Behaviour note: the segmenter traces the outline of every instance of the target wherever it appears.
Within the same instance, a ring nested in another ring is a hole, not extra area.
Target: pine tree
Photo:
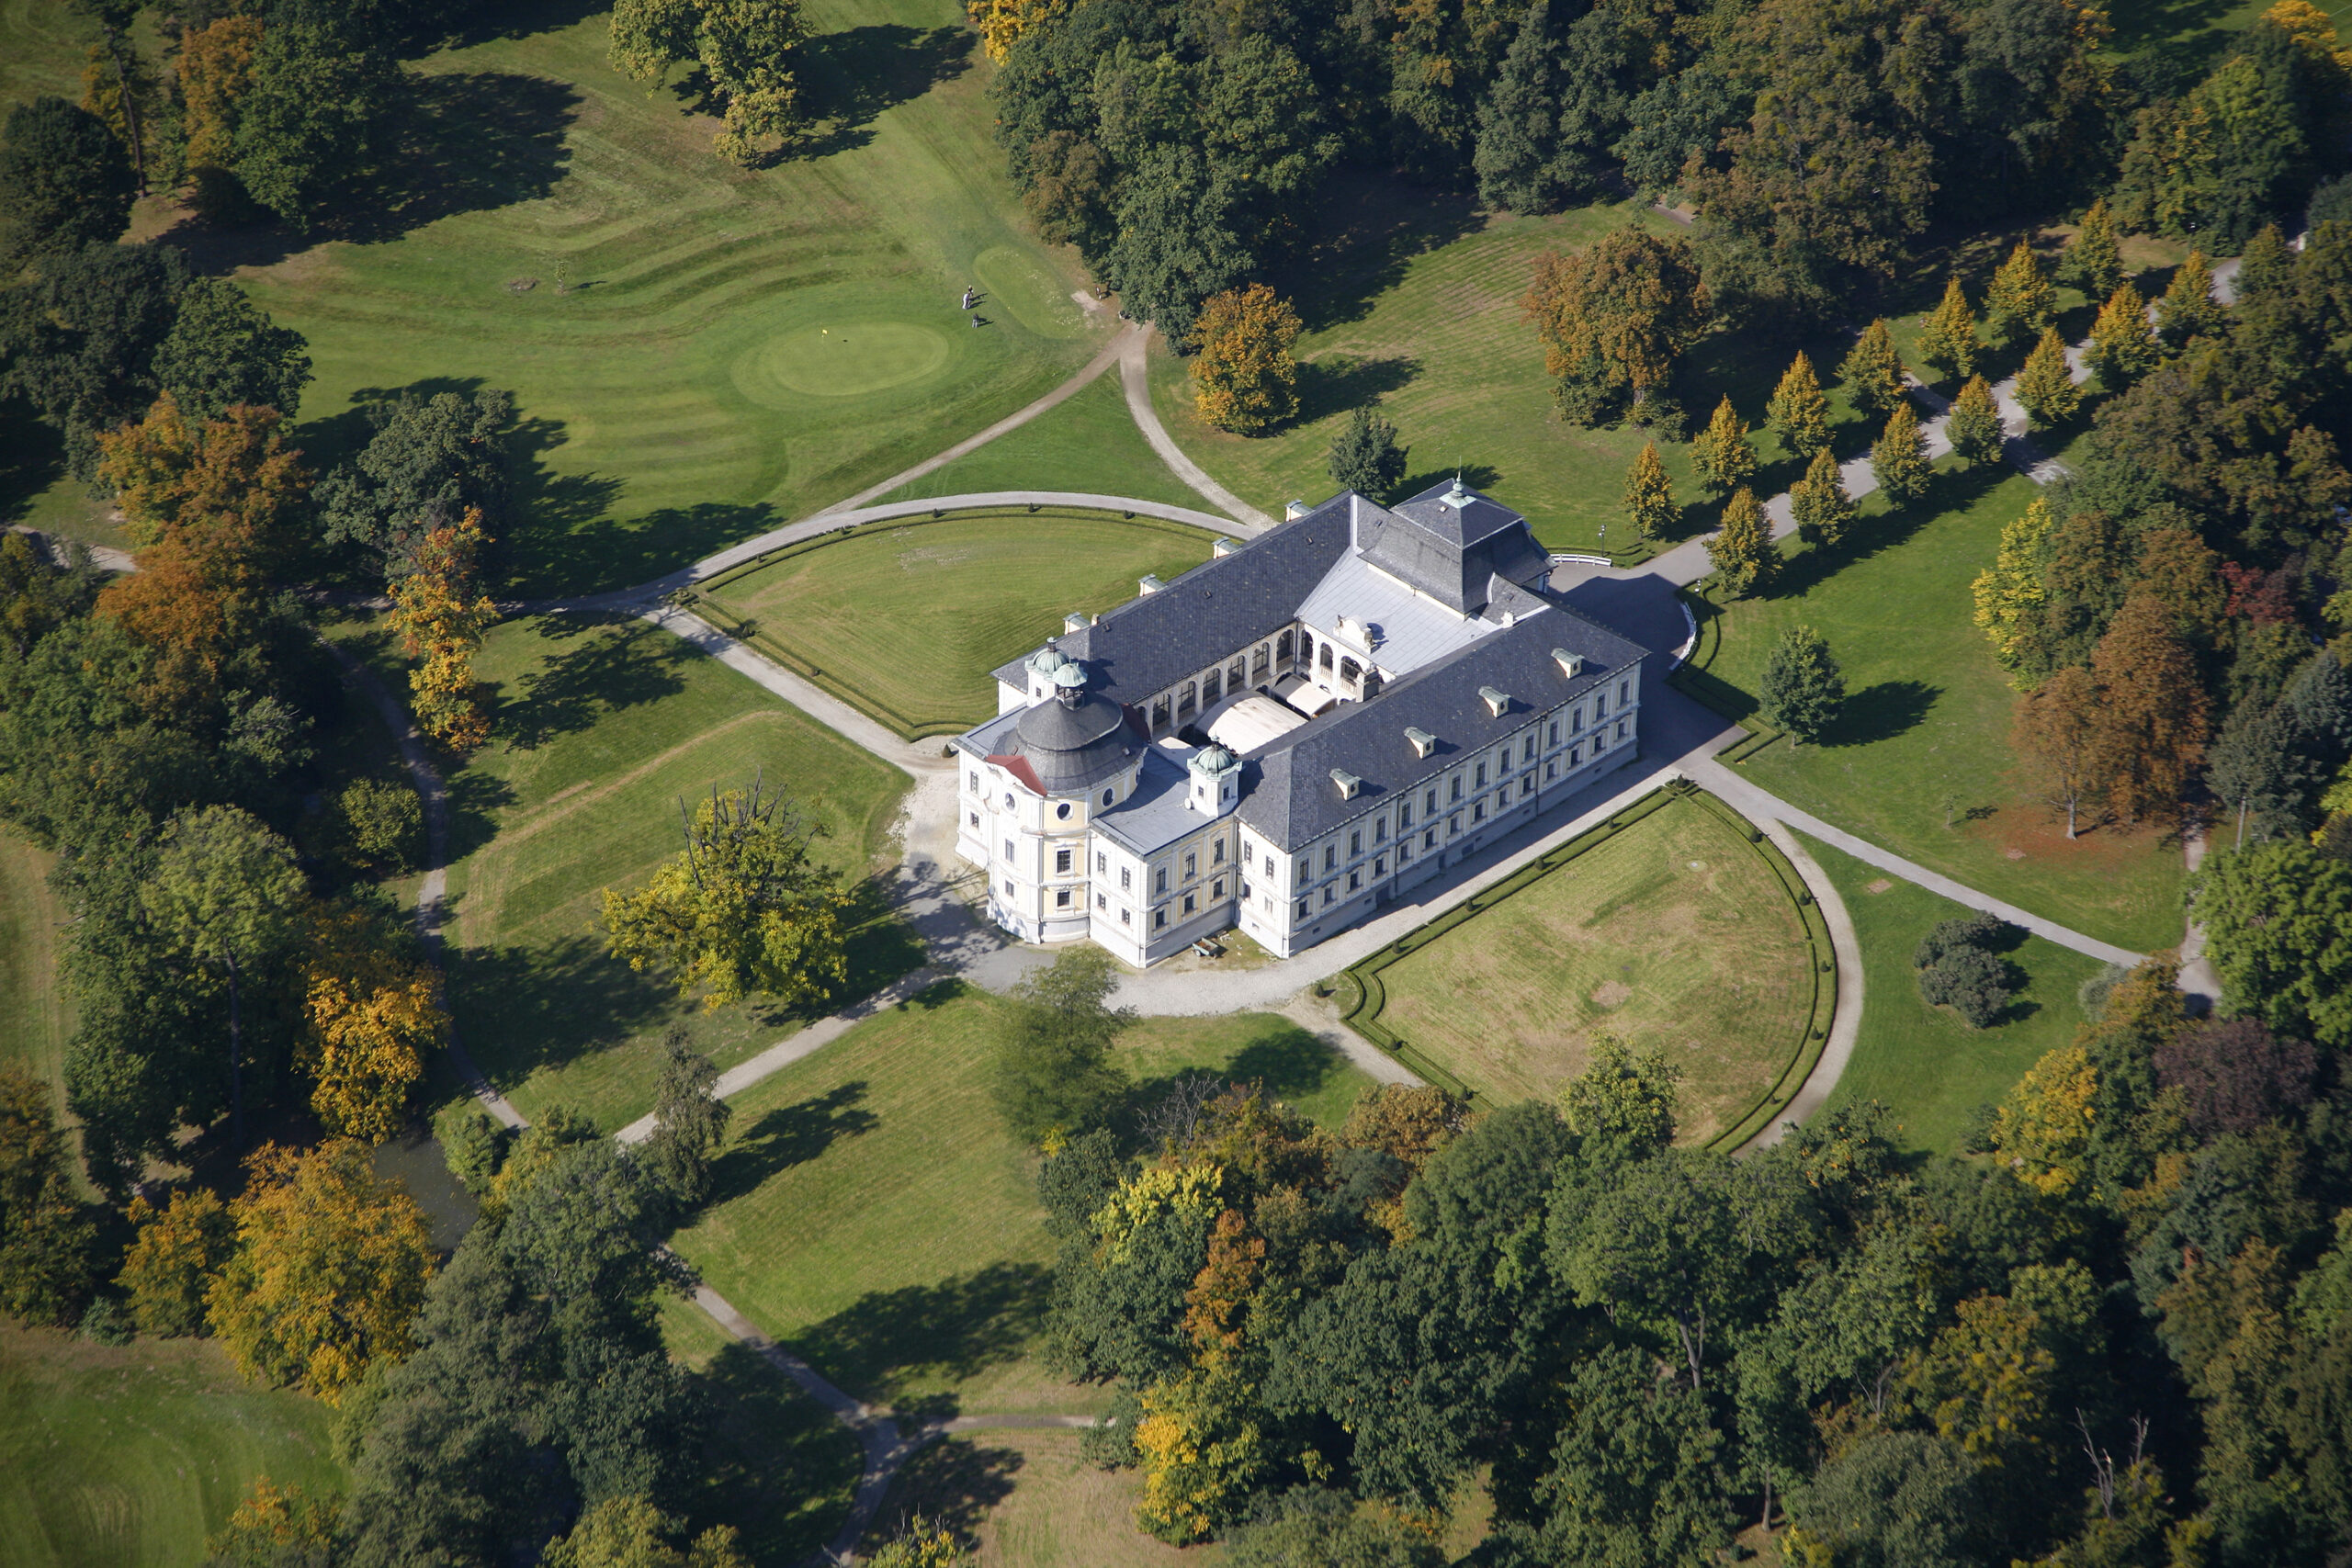
[[[1826,448],[1830,442],[1827,404],[1808,355],[1799,350],[1768,404],[1768,423],[1792,453],[1807,456]]]
[[[1871,468],[1878,485],[1892,504],[1899,507],[1924,496],[1932,475],[1924,438],[1911,404],[1906,399],[1896,403],[1871,454]]]
[[[2224,310],[2212,297],[2212,273],[2201,251],[2193,251],[2174,275],[2158,307],[2158,332],[2165,346],[2176,353],[2184,349],[2194,337],[2217,334],[2225,318]]]
[[[1887,323],[1882,317],[1870,324],[1838,367],[1838,378],[1848,386],[1853,405],[1868,414],[1887,413],[1904,399],[1905,372]]]
[[[1747,438],[1747,425],[1740,420],[1727,394],[1720,402],[1704,431],[1691,443],[1693,460],[1704,486],[1712,494],[1733,491],[1751,481],[1758,468],[1753,448]]]
[[[1328,462],[1329,472],[1343,490],[1351,490],[1376,502],[1384,500],[1403,478],[1408,449],[1397,442],[1396,425],[1369,409],[1358,407],[1332,445]]]
[[[1984,304],[1986,333],[1995,343],[2005,347],[2048,327],[2055,319],[2055,292],[2041,267],[2029,241],[2021,238],[2006,262],[1997,270],[1988,288]]]
[[[1777,575],[1781,560],[1761,508],[1750,489],[1742,485],[1724,506],[1720,532],[1706,542],[1707,554],[1724,589],[1735,598],[1767,589]]]
[[[1979,345],[1974,317],[1958,276],[1950,277],[1941,302],[1923,325],[1919,346],[1922,359],[1948,378],[1964,378],[1973,373]]]
[[[2068,244],[2062,262],[2062,275],[2093,299],[2111,295],[2124,280],[2118,229],[2103,197],[2096,200],[2086,212],[2077,233]]]
[[[1832,551],[1841,547],[1857,513],[1855,503],[1845,489],[1838,465],[1826,447],[1816,453],[1804,478],[1791,488],[1792,513],[1800,537],[1811,544]]]
[[[1679,519],[1680,510],[1675,500],[1655,441],[1646,444],[1627,474],[1624,503],[1639,540],[1657,538]]]
[[[1988,635],[1999,662],[2013,672],[2022,668],[2021,643],[2030,622],[2038,619],[2046,598],[2043,581],[2043,550],[2054,521],[2048,500],[2037,497],[2021,515],[2004,526],[1996,563],[1980,573],[1973,582],[1974,623]]]
[[[1988,383],[1981,374],[1970,377],[1952,403],[1946,425],[1946,434],[1955,454],[1970,465],[1983,465],[2001,460],[2005,433],[1997,404]]]
[[[1770,651],[1759,691],[1761,711],[1769,720],[1788,732],[1794,742],[1816,741],[1836,719],[1847,694],[1841,670],[1826,643],[1812,626],[1801,626],[1785,630]]]
[[[2038,425],[2048,427],[2070,419],[2079,407],[2083,393],[2072,375],[2064,343],[2054,327],[2045,327],[2018,378],[2015,396]]]
[[[2134,285],[2125,280],[2115,288],[2097,317],[2086,354],[2086,361],[2109,390],[2120,391],[2155,367],[2162,352],[2150,325],[2146,301]]]

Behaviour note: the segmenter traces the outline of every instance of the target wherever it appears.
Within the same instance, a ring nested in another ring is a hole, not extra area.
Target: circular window
[[[1105,789],[1102,794],[1102,804],[1105,807],[1112,806],[1114,799],[1114,792],[1110,789]]]
[[[1069,803],[1065,802],[1057,807],[1057,818],[1062,819],[1067,819],[1070,817],[1073,807]]]
[[[1008,810],[1012,809],[1014,803],[1013,795],[1009,791],[1004,797],[1004,807]]]

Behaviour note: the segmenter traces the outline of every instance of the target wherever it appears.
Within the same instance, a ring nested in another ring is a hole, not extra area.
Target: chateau
[[[1143,578],[1138,597],[1093,619],[1072,615],[1060,637],[998,671],[1000,715],[960,737],[959,852],[989,876],[990,917],[1020,939],[1050,942],[1089,938],[1140,966],[1236,925],[1275,955],[1290,956],[1340,931],[1636,756],[1642,649],[1565,605],[1546,586],[1550,561],[1522,516],[1454,481],[1387,509],[1348,491],[1249,541],[1220,540],[1215,558],[1169,582]]]

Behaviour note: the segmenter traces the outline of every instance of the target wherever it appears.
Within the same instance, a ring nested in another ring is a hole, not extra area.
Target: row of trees
[[[1250,1087],[1191,1081],[1139,1116],[1106,1054],[1125,1021],[1079,959],[1035,981],[1001,1048],[1005,1109],[1046,1151],[1039,1188],[1061,1246],[1048,1339],[1060,1368],[1117,1389],[1119,1419],[1088,1439],[1092,1457],[1142,1472],[1142,1524],[1170,1541],[1224,1536],[1238,1562],[1437,1563],[1427,1524],[1483,1474],[1495,1517],[1477,1562],[1560,1565],[1710,1561],[1747,1521],[1782,1527],[1782,1554],[1813,1564],[2314,1564],[2352,1539],[2352,1167],[2340,1049],[2258,1017],[2190,1021],[2169,964],[2153,962],[2105,988],[2075,1044],[2048,1055],[1983,1120],[1982,1157],[1903,1157],[1875,1106],[1837,1111],[1741,1162],[1675,1145],[1675,1070],[1606,1037],[1559,1101],[1465,1111],[1437,1089],[1373,1089],[1334,1134]],[[2000,933],[1938,932],[1922,957],[1957,1007],[2001,978],[1973,975]]]

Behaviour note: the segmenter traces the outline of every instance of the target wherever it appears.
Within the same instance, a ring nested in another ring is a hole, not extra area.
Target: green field
[[[757,770],[823,831],[816,854],[855,884],[880,866],[906,777],[672,636],[645,624],[546,615],[505,622],[491,631],[476,670],[497,691],[492,742],[448,775],[454,810],[451,1007],[470,1055],[529,1117],[556,1099],[587,1110],[612,1130],[649,1110],[661,1036],[676,1022],[724,1066],[773,1043],[797,1021],[749,1005],[704,1012],[653,975],[637,975],[606,953],[599,922],[603,887],[635,888],[679,849],[679,800],[749,784]],[[913,941],[897,923],[880,919],[853,946],[852,995],[861,995],[921,961]]]
[[[1211,535],[1179,524],[1065,513],[1010,511],[870,525],[845,538],[815,540],[722,581],[709,596],[732,629],[910,737],[959,730],[997,712],[991,671],[1058,635],[1069,611],[1100,612],[1136,596],[1138,578],[1151,572],[1168,580],[1209,558]]]
[[[715,1168],[717,1197],[673,1244],[739,1310],[844,1388],[906,1411],[1096,1411],[1108,1396],[1102,1389],[1075,1390],[1043,1371],[1028,1351],[1047,1293],[1052,1248],[1034,1185],[1034,1157],[1007,1132],[988,1091],[987,1063],[1005,1003],[948,983],[857,1027],[821,1052],[736,1096],[730,1145]],[[1144,1085],[1192,1066],[1256,1079],[1333,1125],[1369,1080],[1282,1018],[1243,1014],[1216,1019],[1147,1019],[1121,1039],[1120,1059]]]
[[[2029,979],[2003,1020],[1984,1030],[1971,1029],[1948,1009],[1930,1009],[1920,998],[1912,960],[1919,941],[1934,924],[1971,911],[1906,882],[1894,880],[1832,848],[1807,839],[1804,846],[1831,879],[1852,919],[1862,953],[1865,1001],[1859,1042],[1829,1102],[1832,1106],[1878,1100],[1894,1113],[1903,1144],[1914,1147],[1952,1153],[1975,1107],[1997,1100],[2042,1054],[2070,1043],[2083,1019],[2075,995],[2082,983],[2102,970],[2099,962],[2041,939],[2030,938],[2007,956]]]
[[[404,388],[506,387],[518,396],[520,525],[510,542],[516,591],[537,594],[637,581],[854,491],[1017,410],[1070,373],[1103,338],[1069,297],[1083,275],[1032,237],[1006,179],[984,90],[992,74],[956,0],[815,0],[798,76],[821,128],[808,152],[760,172],[735,169],[711,149],[715,122],[622,78],[606,64],[607,15],[560,5],[521,9],[520,33],[413,62],[420,99],[416,144],[348,237],[311,246],[277,232],[197,237],[200,260],[235,268],[267,310],[309,337],[318,378],[303,397],[301,438],[315,454],[340,450],[360,433],[354,399]],[[10,73],[14,92],[79,77],[79,51],[53,0],[10,0],[0,17],[0,57],[20,48],[35,61]],[[987,292],[978,332],[956,304],[967,284]]]
[[[902,500],[1016,490],[1056,491],[1128,497],[1211,512],[1211,504],[1175,476],[1143,437],[1126,405],[1118,368],[1115,365],[1065,402],[981,447],[893,491],[885,500]]]
[[[1224,1561],[1221,1547],[1213,1543],[1185,1550],[1167,1545],[1142,1532],[1134,1517],[1143,1488],[1136,1470],[1103,1471],[1081,1458],[1080,1432],[1012,1429],[977,1433],[935,1442],[912,1458],[897,1479],[863,1549],[870,1552],[889,1539],[914,1513],[946,1525],[973,1544],[972,1568],[1161,1568],[1171,1564],[1204,1565]]]
[[[69,1009],[60,988],[55,961],[68,914],[46,881],[55,858],[10,833],[0,833],[0,1063],[17,1066],[52,1085],[61,1085],[64,1046],[72,1032]]]
[[[1740,766],[1758,785],[1866,840],[2045,918],[2138,952],[2170,948],[2180,942],[2181,852],[2154,829],[2102,829],[2070,842],[2049,812],[2021,798],[2013,780],[2007,739],[2014,696],[1972,619],[1971,581],[1995,557],[2002,525],[2020,514],[2038,489],[2021,475],[1944,473],[1916,513],[1889,515],[1877,501],[1866,502],[1857,543],[1838,558],[1801,549],[1770,598],[1736,602],[1723,615],[1721,649],[1708,669],[1749,703],[1773,642],[1788,626],[1815,626],[1843,667],[1849,695],[1845,715],[1820,746],[1771,745]]]
[[[1663,1048],[1683,1073],[1678,1111],[1682,1141],[1702,1144],[1736,1122],[1768,1090],[1789,1063],[1807,1025],[1815,990],[1804,920],[1770,865],[1733,826],[1699,804],[1675,801],[1380,970],[1386,999],[1378,1022],[1495,1103],[1552,1097],[1585,1066],[1594,1032],[1614,1032],[1639,1049]]]
[[[0,1326],[0,1564],[7,1568],[82,1568],[95,1564],[167,1568],[201,1562],[206,1534],[220,1528],[258,1475],[317,1494],[341,1492],[345,1480],[329,1451],[330,1409],[314,1399],[244,1384],[221,1351],[209,1342],[141,1340],[120,1348],[99,1347],[61,1333]]]

